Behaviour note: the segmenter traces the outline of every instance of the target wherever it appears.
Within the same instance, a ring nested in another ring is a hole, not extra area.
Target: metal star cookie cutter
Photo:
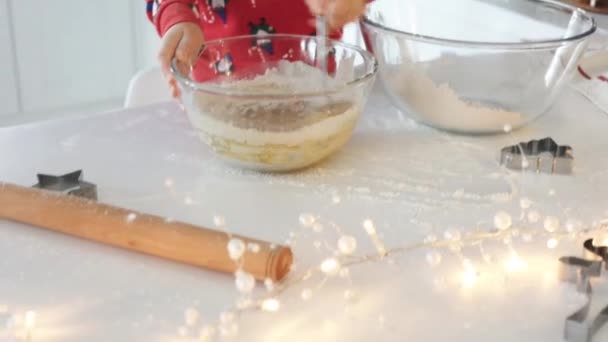
[[[522,142],[516,145],[506,147],[501,150],[500,164],[510,169],[517,170],[530,170],[538,173],[559,174],[571,174],[573,170],[574,159],[572,147],[565,145],[558,145],[552,138],[548,137],[540,140],[533,140],[526,142]]]
[[[559,275],[560,281],[571,283],[577,285],[577,291],[586,295],[587,299],[586,303],[574,313],[567,317],[565,324],[564,337],[566,341],[573,342],[591,342],[593,338],[603,325],[608,322],[608,304],[594,317],[589,320],[589,314],[592,303],[593,292],[591,278],[595,278],[600,276],[603,268],[608,270],[608,246],[604,246],[598,247],[593,244],[593,238],[584,242],[584,257],[563,257],[559,259],[560,263]]]
[[[83,173],[81,169],[64,175],[58,176],[42,174],[37,174],[38,183],[32,187],[53,191],[60,192],[65,194],[72,195],[89,199],[97,200],[97,187],[95,184],[83,181]]]

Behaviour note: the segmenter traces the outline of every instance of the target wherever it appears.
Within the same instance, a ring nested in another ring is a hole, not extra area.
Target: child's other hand
[[[327,17],[328,23],[331,29],[338,29],[344,26],[344,25],[357,19],[364,13],[367,2],[364,0],[306,0],[307,4],[314,15],[324,15]]]
[[[171,62],[174,57],[186,65],[190,65],[195,59],[204,42],[204,37],[201,29],[198,24],[189,23],[179,23],[172,26],[162,37],[161,46],[158,57],[164,77],[168,80],[171,90],[172,96],[176,98],[180,96],[180,92],[175,79],[171,76],[170,67]]]

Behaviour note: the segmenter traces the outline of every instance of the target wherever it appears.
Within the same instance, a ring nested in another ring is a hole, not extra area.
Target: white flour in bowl
[[[383,73],[384,80],[395,93],[391,95],[421,121],[444,130],[467,133],[484,133],[501,131],[506,127],[516,128],[522,126],[527,121],[525,116],[518,112],[504,110],[493,106],[463,99],[452,89],[448,83],[436,84],[425,72],[422,65],[405,61],[393,70]]]

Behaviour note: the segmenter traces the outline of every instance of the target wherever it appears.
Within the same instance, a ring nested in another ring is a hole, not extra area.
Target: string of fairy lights
[[[507,211],[499,211],[494,215],[492,226],[470,230],[449,228],[441,234],[429,234],[420,242],[397,246],[387,246],[372,219],[365,219],[360,226],[375,249],[370,253],[356,254],[360,243],[354,235],[345,234],[339,226],[332,222],[322,222],[321,218],[312,214],[300,214],[299,221],[301,231],[321,234],[328,226],[338,234],[333,243],[325,241],[321,243],[317,240],[313,243],[315,248],[325,247],[329,253],[319,263],[308,268],[294,273],[281,283],[275,284],[269,279],[263,282],[266,289],[262,294],[253,295],[257,283],[254,276],[240,269],[234,273],[234,285],[240,295],[235,302],[232,308],[221,313],[216,321],[201,326],[198,338],[202,341],[210,341],[218,338],[234,336],[239,332],[238,318],[247,312],[256,311],[273,313],[281,310],[283,293],[315,276],[320,276],[321,283],[316,286],[303,288],[299,296],[302,301],[310,301],[314,292],[320,290],[326,280],[335,277],[348,278],[352,268],[362,265],[381,262],[389,262],[392,257],[419,250],[427,250],[425,258],[430,267],[435,267],[442,262],[442,253],[449,253],[457,256],[462,262],[460,279],[462,287],[469,288],[474,287],[480,275],[476,265],[461,252],[465,247],[477,246],[483,260],[487,254],[483,247],[484,243],[490,241],[498,241],[505,245],[510,252],[502,263],[506,272],[513,272],[525,267],[526,261],[517,252],[513,246],[513,239],[520,239],[523,243],[545,237],[547,249],[555,249],[563,238],[571,239],[591,235],[597,237],[598,244],[607,245],[608,239],[604,239],[608,231],[608,219],[596,221],[586,225],[580,221],[570,220],[563,223],[555,216],[543,216],[534,208],[531,200],[523,197],[520,201],[521,213],[516,221]],[[6,307],[0,305],[0,317],[10,315],[5,327],[16,338],[23,341],[31,341],[36,326],[37,314],[33,309],[22,313],[10,313]],[[242,265],[245,252],[250,251],[254,253],[260,249],[259,245],[233,238],[228,242],[227,249],[230,256],[238,265]],[[195,308],[187,308],[184,313],[184,325],[178,328],[178,334],[184,336],[190,333],[198,323],[200,315]],[[225,228],[225,218],[216,215],[213,221],[218,228]],[[343,295],[347,299],[354,296],[354,292],[346,288]],[[297,234],[292,233],[288,242],[294,241]],[[341,201],[336,198],[334,202]]]
[[[326,280],[332,277],[348,278],[351,268],[366,264],[389,261],[392,257],[418,250],[427,250],[426,261],[430,267],[436,267],[442,260],[442,250],[457,255],[462,262],[460,280],[463,288],[472,288],[477,282],[480,274],[475,264],[460,252],[466,247],[477,246],[484,260],[488,260],[483,246],[484,242],[495,241],[503,243],[510,252],[502,263],[506,272],[515,272],[526,266],[526,261],[517,252],[513,246],[513,239],[518,238],[525,242],[545,237],[547,249],[555,249],[563,238],[571,239],[591,235],[602,237],[608,230],[608,220],[597,221],[585,226],[581,221],[569,221],[563,224],[555,216],[547,216],[541,221],[542,217],[538,211],[531,209],[533,202],[525,198],[519,201],[522,213],[520,222],[516,226],[511,215],[503,210],[495,214],[492,229],[460,230],[451,228],[443,232],[443,237],[431,233],[421,242],[395,247],[388,247],[381,238],[374,223],[371,219],[364,220],[361,225],[375,249],[373,253],[356,255],[358,240],[353,235],[341,234],[336,240],[335,247],[327,246],[332,252],[318,264],[291,276],[282,283],[273,284],[267,280],[265,283],[267,291],[260,296],[250,296],[256,285],[253,276],[241,270],[235,272],[235,285],[238,291],[242,295],[231,309],[221,313],[217,321],[203,326],[199,336],[202,341],[210,341],[218,338],[235,336],[238,332],[238,317],[249,311],[259,311],[273,313],[281,309],[281,297],[285,292],[317,275],[321,276],[321,283],[314,290],[318,290]],[[318,217],[310,214],[302,214],[299,219],[303,229],[320,232],[323,225]],[[234,239],[229,242],[228,250],[238,263],[246,248],[241,241]],[[302,301],[311,300],[314,288],[306,287],[301,290],[300,297]],[[344,294],[345,299],[354,296],[353,290],[345,289]],[[187,318],[194,309],[190,309],[190,314],[186,313],[186,324],[193,322]],[[604,244],[608,242],[598,238],[598,243]],[[341,232],[337,224],[329,224]],[[241,253],[234,253],[236,245]],[[542,230],[532,225],[541,224]]]

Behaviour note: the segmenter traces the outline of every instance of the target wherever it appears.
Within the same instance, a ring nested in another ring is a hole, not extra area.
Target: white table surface
[[[83,168],[85,179],[98,184],[100,201],[203,225],[212,225],[214,215],[224,216],[231,231],[281,243],[293,232],[300,232],[295,241],[297,271],[314,266],[332,251],[313,247],[316,240],[335,246],[337,235],[327,228],[320,234],[299,227],[298,216],[305,211],[318,215],[325,222],[332,221],[359,240],[358,254],[374,250],[360,223],[372,218],[388,248],[418,242],[432,232],[440,237],[449,227],[458,227],[463,233],[478,226],[490,228],[497,210],[509,211],[517,222],[520,196],[529,197],[542,215],[554,215],[564,222],[569,216],[589,224],[607,215],[608,171],[608,118],[582,96],[568,89],[548,115],[510,136],[470,137],[448,135],[417,125],[393,108],[379,90],[373,94],[351,142],[339,154],[319,166],[297,174],[266,175],[226,168],[197,138],[184,115],[174,103],[108,113],[86,118],[63,120],[0,129],[0,178],[5,181],[26,185],[34,184],[36,173],[60,174]],[[581,240],[562,240],[556,249],[547,249],[545,237],[526,243],[516,236],[512,245],[529,265],[522,272],[505,276],[501,258],[507,251],[502,243],[484,246],[498,261],[485,265],[478,248],[465,248],[462,253],[480,268],[480,282],[470,289],[461,288],[455,277],[463,270],[458,256],[442,250],[443,262],[433,269],[426,264],[424,248],[396,256],[390,261],[351,268],[352,281],[334,277],[317,290],[318,280],[296,286],[279,297],[284,305],[278,314],[250,313],[240,316],[238,341],[502,341],[561,341],[564,317],[583,300],[572,287],[560,285],[554,273],[559,255],[579,255]],[[231,277],[128,252],[10,222],[0,221],[0,303],[16,314],[35,309],[38,317],[33,341],[179,341],[178,328],[184,325],[184,310],[195,307],[201,314],[201,323],[189,328],[187,337],[195,338],[204,323],[217,319],[219,313],[232,305],[238,296]],[[507,172],[496,164],[499,148],[516,142],[550,135],[560,143],[573,145],[576,157],[576,173],[571,176],[548,176]],[[302,287],[315,288],[310,302],[299,300]],[[597,288],[596,301],[608,303],[608,289]],[[346,288],[356,293],[358,300],[345,303],[343,293]],[[8,332],[0,327],[0,339],[10,340]],[[174,189],[166,189],[165,180],[173,179]],[[608,339],[607,328],[595,341]],[[542,230],[542,223],[525,226]]]

